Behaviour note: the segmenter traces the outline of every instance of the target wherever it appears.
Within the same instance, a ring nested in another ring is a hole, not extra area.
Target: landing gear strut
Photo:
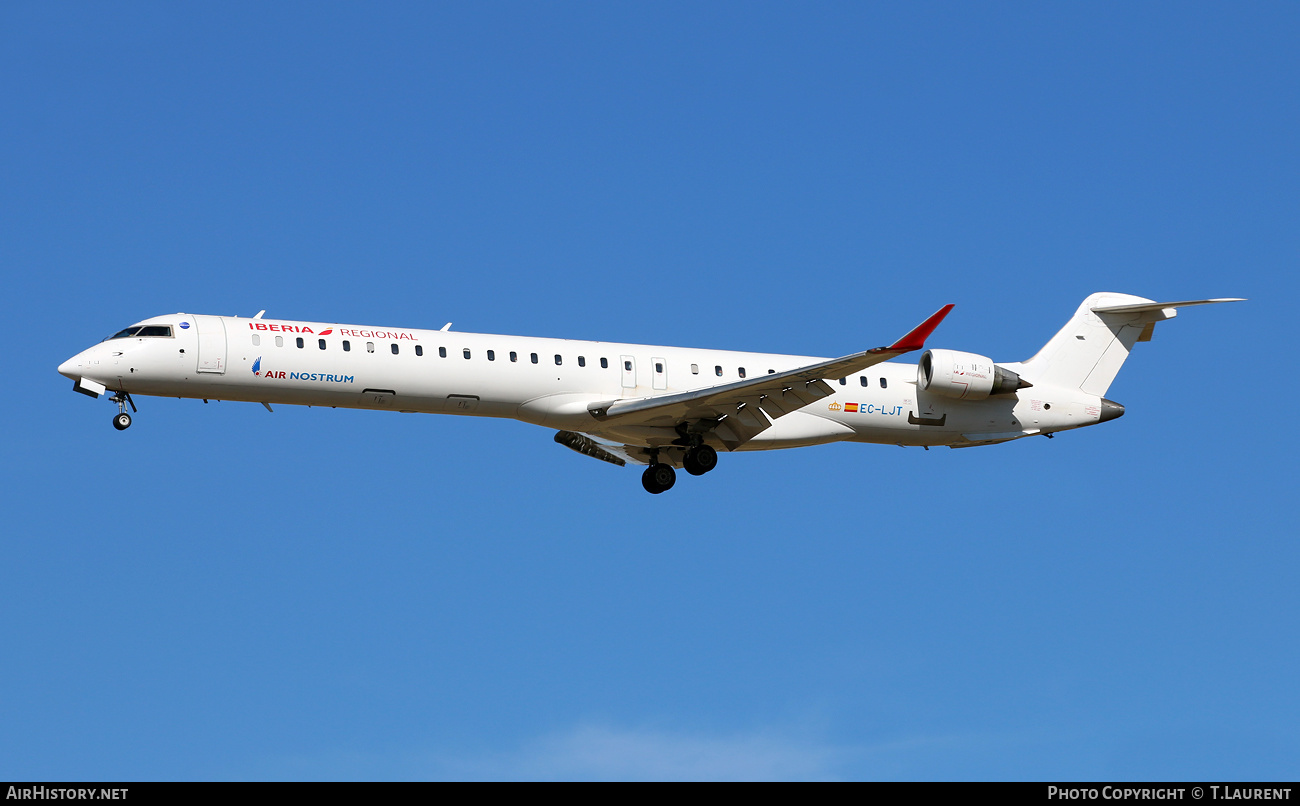
[[[116,430],[123,431],[130,427],[132,420],[131,416],[126,413],[126,406],[129,404],[133,412],[137,412],[136,407],[128,392],[121,391],[114,394],[110,400],[118,404],[119,408],[119,413],[113,417],[113,425]]]
[[[686,451],[683,461],[684,469],[692,475],[697,476],[703,475],[716,467],[718,459],[716,450],[707,444],[701,444]]]
[[[657,461],[645,469],[642,478],[642,483],[647,492],[654,494],[659,494],[671,488],[675,482],[675,470],[671,465],[658,463]]]

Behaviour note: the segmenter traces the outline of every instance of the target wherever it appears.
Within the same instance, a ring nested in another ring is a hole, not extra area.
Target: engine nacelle
[[[932,349],[925,352],[919,361],[917,383],[918,388],[929,393],[951,398],[969,400],[982,400],[994,395],[1008,393],[1033,385],[1023,380],[1015,373],[996,365],[987,357],[969,353],[942,349]]]

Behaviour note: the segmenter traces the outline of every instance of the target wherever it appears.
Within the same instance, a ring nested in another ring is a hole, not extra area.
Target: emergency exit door
[[[622,383],[623,388],[628,389],[633,388],[637,386],[635,363],[634,357],[629,355],[620,356],[620,363]]]

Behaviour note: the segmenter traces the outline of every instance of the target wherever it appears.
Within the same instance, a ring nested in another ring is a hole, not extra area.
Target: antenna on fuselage
[[[261,319],[266,312],[265,309],[259,311],[259,312],[252,318],[255,320]]]
[[[450,327],[452,326],[452,322],[447,322],[441,329],[440,327],[440,332],[445,332],[449,331]]]

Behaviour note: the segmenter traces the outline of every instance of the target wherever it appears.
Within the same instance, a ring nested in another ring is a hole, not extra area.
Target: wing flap
[[[733,417],[745,427],[760,432],[768,427],[771,421],[767,419],[758,407],[742,402],[737,408],[734,415],[729,415],[729,419]]]

